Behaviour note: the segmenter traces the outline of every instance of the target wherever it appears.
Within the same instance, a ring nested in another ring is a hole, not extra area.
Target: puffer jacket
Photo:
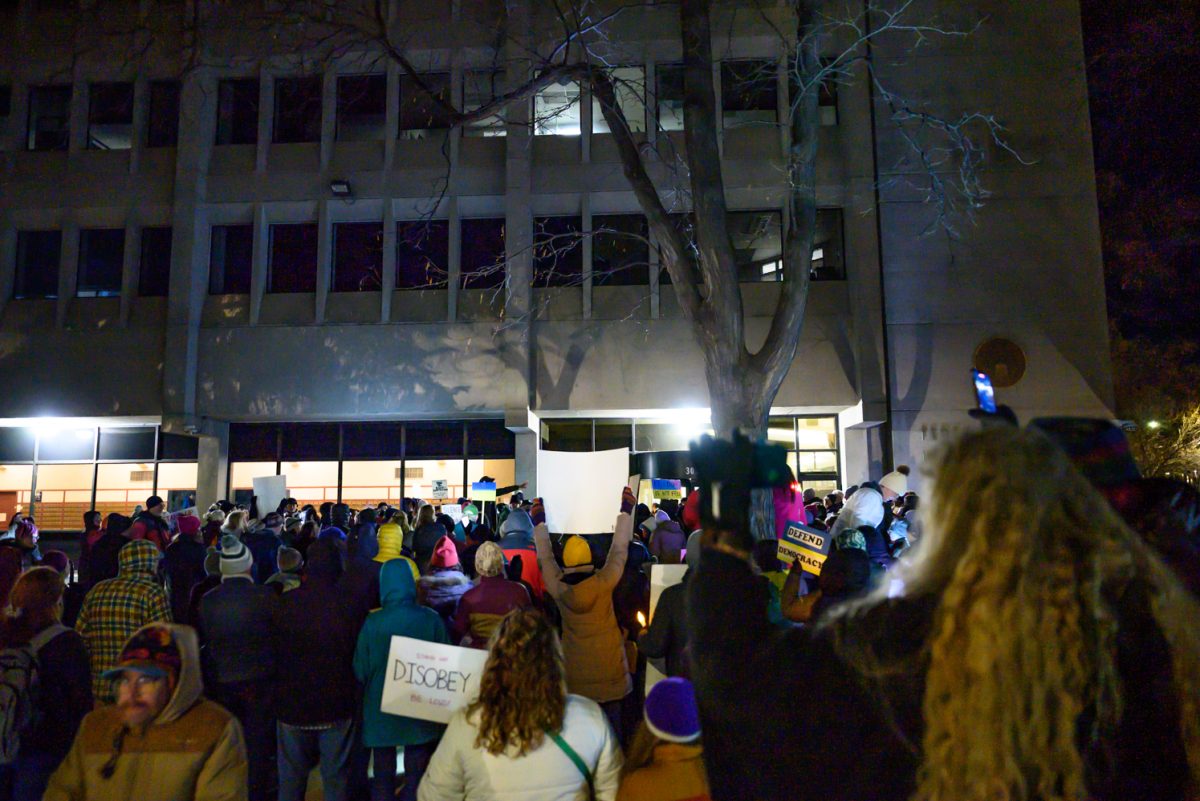
[[[670,520],[659,523],[650,537],[649,550],[659,564],[679,564],[682,560],[682,553],[686,548],[687,535],[676,521]]]
[[[612,592],[623,574],[632,533],[632,517],[622,512],[617,518],[614,534],[604,567],[576,584],[564,582],[564,575],[592,570],[589,566],[563,571],[554,557],[547,527],[539,523],[534,533],[539,563],[547,591],[557,604],[562,617],[563,645],[569,691],[602,703],[621,699],[631,691],[632,686],[623,638],[614,613]]]
[[[584,776],[553,740],[545,737],[539,747],[518,758],[506,754],[494,755],[476,746],[478,718],[468,718],[466,710],[460,710],[452,718],[419,786],[418,801],[443,801],[447,799],[467,801],[572,801],[588,798]],[[596,801],[612,801],[616,798],[623,759],[619,745],[598,705],[591,700],[568,694],[561,736],[586,764],[594,777]]]
[[[118,577],[99,582],[88,592],[76,623],[76,629],[83,638],[88,650],[93,680],[93,693],[98,702],[112,699],[112,683],[101,678],[101,674],[113,666],[125,642],[141,627],[152,622],[171,622],[172,616],[166,592],[155,576],[161,553],[149,540],[133,540],[120,549]]]
[[[365,689],[363,696],[363,744],[368,747],[389,747],[420,744],[435,740],[445,728],[437,723],[385,713],[380,710],[383,686],[388,670],[388,658],[392,636],[398,636],[439,643],[449,643],[445,627],[436,613],[416,604],[416,586],[407,560],[398,559],[387,562],[381,569],[380,580],[383,607],[368,616],[358,636],[353,662],[355,676]]]
[[[194,799],[198,801],[241,801],[247,798],[247,758],[242,730],[237,720],[221,706],[203,698],[197,642],[194,630],[185,626],[169,626],[183,660],[177,686],[163,711],[144,728],[127,731],[122,738],[123,723],[121,710],[115,706],[100,706],[84,718],[69,754],[50,778],[44,801],[127,801],[131,799]],[[101,770],[115,755],[114,772],[106,779]]]
[[[509,580],[502,576],[484,576],[460,598],[451,627],[452,637],[464,647],[486,649],[491,636],[505,615],[512,610],[531,606],[531,599],[528,592],[522,584]]]
[[[423,603],[437,612],[447,626],[453,618],[463,595],[473,587],[472,583],[456,566],[445,568],[431,568],[429,572],[420,577],[419,584],[424,593]]]

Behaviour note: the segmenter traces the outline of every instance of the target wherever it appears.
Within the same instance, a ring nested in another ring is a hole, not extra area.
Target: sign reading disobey
[[[443,723],[447,723],[455,712],[476,698],[488,653],[482,650],[457,647],[393,635],[391,641],[381,701],[381,712]]]
[[[789,567],[797,558],[803,571],[814,576],[819,576],[830,549],[831,539],[827,533],[809,527],[797,522],[789,522],[786,530],[778,542],[778,558]]]

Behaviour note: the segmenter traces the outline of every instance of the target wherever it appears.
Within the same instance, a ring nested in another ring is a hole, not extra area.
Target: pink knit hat
[[[430,567],[439,568],[455,567],[459,565],[459,560],[457,550],[452,540],[447,536],[442,536],[437,543],[430,562]]]

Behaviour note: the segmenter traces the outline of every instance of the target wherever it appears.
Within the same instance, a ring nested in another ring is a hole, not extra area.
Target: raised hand
[[[532,521],[535,526],[545,524],[546,520],[546,514],[543,499],[539,497],[533,500],[532,507],[530,513]]]
[[[620,511],[625,514],[631,514],[636,506],[637,500],[632,490],[627,485],[623,490]]]

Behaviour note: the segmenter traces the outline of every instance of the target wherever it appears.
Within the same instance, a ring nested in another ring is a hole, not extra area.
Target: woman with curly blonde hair
[[[705,750],[715,798],[733,797],[721,787],[750,798],[890,799],[914,801],[1101,801],[1194,799],[1200,786],[1200,609],[1169,569],[1119,518],[1059,449],[1043,435],[1011,429],[992,429],[966,435],[945,448],[933,472],[933,491],[924,510],[926,533],[916,553],[890,575],[896,580],[873,595],[833,610],[817,629],[774,634],[734,606],[750,596],[741,586],[753,578],[728,539],[716,536],[705,554],[691,596],[694,676],[709,742]],[[751,725],[768,741],[803,744],[783,771],[761,760],[741,769],[748,751],[734,739]],[[787,674],[760,699],[743,691],[736,705],[724,701],[747,673],[769,664],[788,665]],[[780,712],[779,699],[790,691],[797,707]],[[741,648],[739,665],[721,653]],[[711,739],[728,735],[729,749]]]
[[[538,610],[514,610],[502,620],[492,638],[477,700],[453,716],[422,780],[418,797],[420,801],[475,800],[518,797],[527,801],[572,801],[589,798],[610,801],[616,797],[622,764],[620,748],[598,703],[566,692],[565,667],[561,644],[553,626]]]

